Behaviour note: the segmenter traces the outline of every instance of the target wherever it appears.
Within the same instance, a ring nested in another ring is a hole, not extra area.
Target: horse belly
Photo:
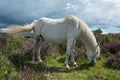
[[[64,42],[66,40],[62,38],[55,39],[52,37],[48,37],[47,36],[46,41],[53,44],[59,44]]]
[[[47,42],[55,44],[59,44],[65,41],[66,39],[66,34],[65,30],[57,29],[52,29],[46,30],[46,29],[42,31],[42,35]]]

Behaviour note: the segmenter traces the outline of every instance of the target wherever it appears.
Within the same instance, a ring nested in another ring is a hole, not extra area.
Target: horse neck
[[[88,49],[93,50],[91,51],[95,51],[95,49],[97,44],[96,39],[93,33],[92,32],[85,23],[81,20],[80,23],[80,37],[83,42],[87,48]]]

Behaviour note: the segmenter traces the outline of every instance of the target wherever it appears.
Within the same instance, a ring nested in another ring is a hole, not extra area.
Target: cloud
[[[42,0],[1,0],[0,3],[1,3],[0,8],[0,23],[3,24],[24,24],[32,22],[35,19],[37,19],[41,17],[58,18],[64,17],[64,16],[73,14],[74,15],[82,19],[92,28],[97,28],[108,29],[112,29],[107,27],[114,27],[118,29],[120,32],[120,27],[119,29],[120,23],[120,0],[46,0],[48,1]]]
[[[120,5],[119,7],[120,3],[113,2],[109,2],[109,3],[103,0],[95,1],[97,0],[90,0],[88,1],[87,1],[85,6],[82,6],[82,8],[79,8],[79,13],[77,11],[76,14],[78,15],[89,24],[96,25],[103,25],[107,27],[111,26],[115,27],[113,26],[119,26],[120,24]],[[81,7],[81,5],[77,6],[80,7]],[[83,4],[82,1],[81,3]],[[114,1],[116,0],[112,0]],[[118,0],[117,2],[119,2]],[[78,14],[80,13],[80,15]]]
[[[0,23],[1,28],[2,27],[6,26],[6,23]]]
[[[105,2],[116,3],[120,3],[120,0],[102,0]]]
[[[78,6],[75,5],[70,3],[67,3],[65,9],[70,9],[74,10],[78,9]]]
[[[5,17],[5,18],[8,17],[13,19],[17,21],[22,21],[20,22],[24,21],[22,22],[26,21],[25,22],[29,21],[29,19],[33,19],[43,17],[41,16],[46,16],[56,11],[57,12],[59,12],[59,10],[61,11],[60,7],[62,8],[63,5],[61,1],[52,0],[48,0],[48,3],[47,1],[39,0],[18,0],[20,1],[12,0],[1,0],[1,4],[3,5],[0,5],[0,14],[1,12],[0,16]]]

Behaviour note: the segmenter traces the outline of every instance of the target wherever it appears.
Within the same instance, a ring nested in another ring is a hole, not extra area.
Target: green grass
[[[13,80],[22,80],[25,75],[27,79],[25,80],[33,80],[31,79],[38,80],[120,80],[120,70],[114,69],[111,67],[108,68],[106,65],[107,54],[102,55],[101,53],[100,58],[97,59],[97,62],[95,66],[92,66],[88,65],[88,60],[89,59],[81,57],[82,55],[79,55],[81,58],[75,57],[77,58],[76,61],[78,63],[78,67],[76,68],[71,64],[70,63],[71,70],[69,71],[66,70],[63,63],[64,63],[65,55],[63,48],[62,50],[63,50],[61,54],[59,54],[60,52],[56,46],[53,46],[51,50],[51,47],[48,52],[48,54],[44,55],[43,62],[44,63],[39,63],[37,60],[34,65],[31,61],[32,54],[31,56],[32,51],[31,48],[29,49],[26,48],[29,48],[29,45],[24,43],[26,43],[25,41],[23,44],[21,39],[13,38],[7,46],[9,51],[5,51],[4,49],[0,48],[0,80],[8,80],[6,79]],[[20,47],[23,45],[25,46],[22,46],[26,49],[28,50],[26,52],[24,52],[23,48]],[[28,39],[27,42],[30,42]],[[75,50],[78,52],[80,51]],[[30,46],[32,44],[31,42]],[[2,46],[4,47],[4,45]],[[23,49],[23,53],[22,51]]]
[[[4,55],[0,53],[0,80],[7,80],[5,79],[9,77],[11,80],[13,80],[17,79],[21,77],[20,75],[16,70],[14,66],[15,65],[13,65],[9,62],[5,56],[6,55]]]
[[[24,64],[21,64],[22,67],[24,67],[24,65],[29,66],[30,70],[27,74],[29,76],[27,80],[31,80],[32,78],[33,77],[37,77],[34,79],[39,80],[120,80],[120,70],[108,69],[110,68],[105,67],[105,59],[106,59],[105,57],[101,57],[97,60],[97,64],[94,66],[89,66],[87,63],[88,60],[86,59],[78,59],[76,60],[79,66],[77,68],[73,67],[70,63],[71,70],[69,71],[66,70],[63,63],[64,61],[65,56],[60,56],[60,55],[56,57],[49,56],[45,57],[47,58],[43,60],[43,63],[40,63],[36,61],[35,64],[31,63],[32,62],[26,59],[24,60]],[[24,69],[17,66],[17,68],[12,64],[7,61],[9,60],[7,60],[5,55],[1,54],[0,57],[0,80],[5,80],[5,76],[9,71],[10,73],[9,77],[10,79],[11,80],[16,80],[20,79],[23,73],[27,73],[23,70]],[[19,70],[22,70],[22,74],[20,72]],[[21,57],[24,58],[24,57],[25,56]]]
[[[120,70],[115,70],[109,69],[104,66],[104,58],[100,60],[98,60],[96,65],[94,66],[88,66],[87,64],[87,60],[85,59],[78,59],[77,62],[79,66],[79,67],[76,68],[72,67],[72,66],[71,64],[71,69],[70,71],[66,71],[66,69],[64,67],[63,62],[60,62],[60,59],[62,58],[63,60],[63,57],[56,57],[58,58],[55,59],[49,58],[44,61],[46,65],[50,70],[47,71],[51,71],[50,72],[49,76],[48,76],[50,80],[119,80],[120,78],[119,73],[120,75]]]

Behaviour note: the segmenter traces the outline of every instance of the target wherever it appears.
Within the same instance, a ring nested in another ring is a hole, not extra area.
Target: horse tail
[[[16,25],[8,26],[8,28],[4,28],[0,29],[1,34],[2,33],[13,34],[17,34],[29,32],[33,30],[35,25],[35,21],[30,24],[24,25],[25,26]]]

